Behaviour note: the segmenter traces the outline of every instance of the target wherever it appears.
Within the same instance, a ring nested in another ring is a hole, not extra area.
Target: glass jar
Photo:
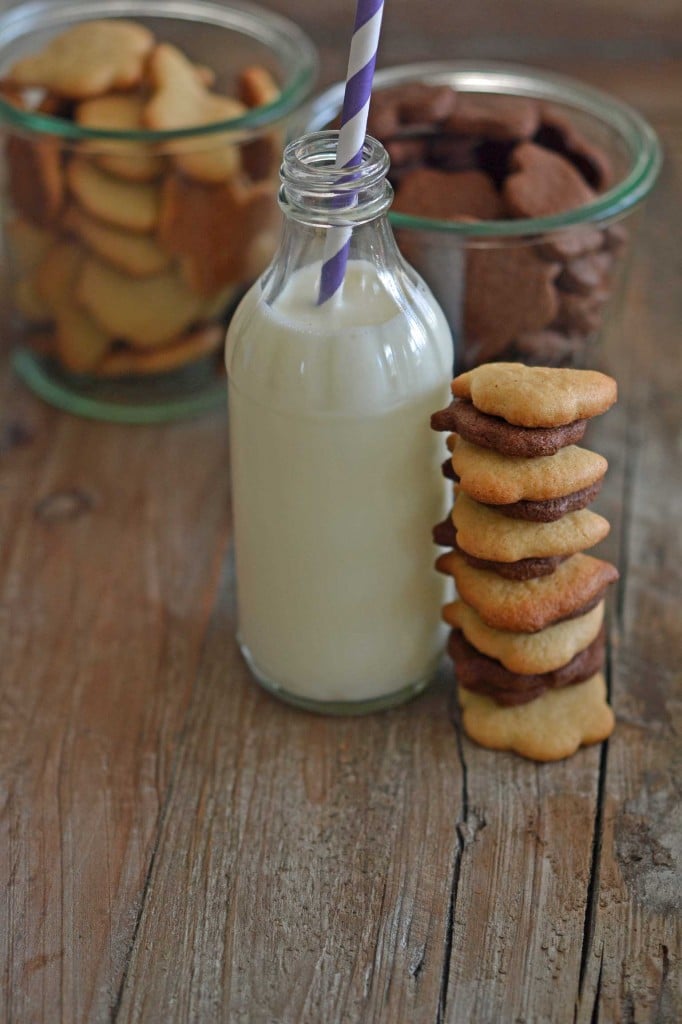
[[[419,692],[433,675],[443,649],[440,615],[444,587],[434,569],[430,528],[447,507],[447,490],[441,475],[438,437],[429,429],[430,414],[448,400],[453,346],[443,314],[426,286],[400,256],[386,217],[393,193],[385,177],[389,162],[385,150],[374,140],[365,141],[361,164],[343,181],[334,167],[337,133],[325,132],[304,137],[286,147],[279,202],[286,216],[282,241],[271,266],[246,295],[229,326],[226,354],[240,647],[254,675],[268,689],[292,704],[331,714],[358,714],[391,706]],[[325,303],[316,304],[327,232],[351,227],[349,260],[341,289]]]
[[[33,0],[0,15],[0,119],[4,166],[3,229],[16,372],[28,386],[53,405],[85,416],[124,422],[154,422],[198,413],[225,401],[222,353],[226,323],[240,296],[269,262],[279,236],[278,173],[288,120],[310,93],[316,70],[316,51],[306,36],[290,21],[253,5],[200,0],[71,0],[67,3]],[[160,43],[145,56],[144,79],[130,91],[111,86],[102,98],[79,100],[48,90],[13,88],[10,73],[20,59],[40,53],[52,39],[91,20],[132,20]],[[154,120],[149,113],[151,98],[157,104]],[[208,123],[203,103],[213,112]]]
[[[531,364],[601,368],[600,336],[622,311],[626,270],[635,235],[636,214],[655,183],[661,164],[660,146],[653,130],[632,108],[602,92],[559,75],[509,64],[459,62],[413,64],[382,70],[375,75],[374,104],[383,91],[404,89],[415,83],[451,87],[468,98],[486,97],[527,98],[539,104],[542,124],[530,140],[556,151],[567,148],[566,132],[575,132],[590,148],[595,146],[611,176],[589,203],[549,216],[515,219],[435,219],[392,210],[390,220],[403,253],[425,279],[446,313],[455,341],[457,373],[485,361],[516,360]],[[389,176],[396,185],[400,202],[401,156],[418,151],[430,168],[446,171],[485,170],[499,190],[499,175],[508,173],[508,161],[514,142],[475,138],[452,140],[430,125],[416,126],[393,139],[382,138],[395,160]],[[332,123],[341,108],[343,84],[336,84],[316,100],[304,123],[309,131]],[[580,163],[579,153],[570,157]]]

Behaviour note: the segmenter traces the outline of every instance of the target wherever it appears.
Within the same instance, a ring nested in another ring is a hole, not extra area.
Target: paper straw
[[[341,121],[335,165],[339,169],[351,168],[360,164],[366,132],[367,121],[383,11],[383,0],[358,0],[348,65]],[[332,297],[342,285],[348,257],[352,229],[348,227],[330,229],[327,236],[319,289],[318,306]],[[348,201],[350,206],[353,201],[351,196]]]

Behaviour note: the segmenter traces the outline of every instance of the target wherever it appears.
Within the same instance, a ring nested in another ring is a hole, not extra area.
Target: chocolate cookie
[[[508,504],[488,505],[509,518],[520,519],[536,522],[552,522],[558,520],[566,514],[583,509],[595,499],[601,489],[602,479],[591,485],[567,495],[543,500],[522,500]]]
[[[580,207],[593,201],[597,195],[570,162],[562,156],[531,143],[521,143],[513,152],[510,158],[511,172],[504,182],[503,195],[513,217],[532,218],[550,216]]]
[[[455,664],[456,673],[459,684],[470,690],[492,697],[498,704],[507,705],[526,703],[536,698],[549,689],[556,689],[584,681],[602,668],[605,649],[605,631],[603,625],[598,635],[585,649],[578,653],[566,664],[554,670],[539,674],[524,674],[511,672],[498,661],[480,652],[466,640],[462,632],[457,629],[451,631],[447,649]]]
[[[443,538],[453,536],[446,528],[444,523],[440,523],[433,531],[435,543],[450,547],[460,555],[468,565],[474,568],[488,570],[496,573],[506,579],[511,580],[524,581],[543,576],[551,575],[569,556],[553,556],[528,558],[506,563],[498,561],[482,559],[468,554],[459,547],[456,542],[456,530],[452,524],[456,543],[444,542]],[[436,539],[436,530],[438,534],[440,539]]]
[[[578,443],[584,435],[588,422],[583,418],[562,426],[546,428],[514,426],[500,417],[482,413],[476,409],[471,401],[456,399],[447,408],[436,413],[431,418],[431,425],[434,430],[456,432],[469,441],[482,447],[492,449],[506,455],[529,457],[553,455],[563,447]]]
[[[466,216],[486,220],[495,220],[504,216],[504,205],[489,176],[478,170],[452,172],[427,168],[417,168],[404,176],[397,190],[392,210],[417,216],[436,219],[459,220]]]
[[[534,100],[520,97],[480,94],[475,95],[460,93],[453,112],[444,124],[444,132],[459,135],[482,135],[488,138],[503,140],[526,139],[532,137],[539,127],[540,108]]]

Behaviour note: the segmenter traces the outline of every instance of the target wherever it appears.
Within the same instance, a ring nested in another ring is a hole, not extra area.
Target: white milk
[[[429,429],[430,414],[448,402],[453,346],[444,317],[425,287],[410,296],[415,315],[408,321],[370,263],[354,260],[348,265],[342,298],[319,307],[313,306],[319,264],[296,271],[272,308],[260,301],[260,284],[255,285],[238,310],[228,334],[227,351],[234,521],[240,642],[256,675],[296,696],[315,701],[362,701],[381,697],[426,679],[435,669],[441,649],[440,607],[444,599],[442,578],[435,572],[431,527],[445,516],[446,487],[440,472],[441,439]]]

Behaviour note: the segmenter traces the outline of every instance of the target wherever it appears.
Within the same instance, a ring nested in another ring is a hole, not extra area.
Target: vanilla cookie
[[[157,275],[165,270],[171,262],[171,257],[151,235],[133,234],[117,228],[88,214],[75,204],[68,208],[63,220],[64,227],[79,238],[93,253],[114,267],[131,276],[143,278]]]
[[[160,243],[173,255],[179,257],[185,278],[192,289],[205,296],[210,296],[223,287],[248,281],[253,268],[252,251],[259,239],[264,239],[274,246],[273,226],[279,222],[280,215],[271,185],[266,182],[250,185],[240,181],[231,181],[216,185],[201,184],[176,174],[167,177],[163,185],[159,232]],[[263,259],[267,253],[262,252],[258,258]]]
[[[92,257],[86,260],[76,288],[77,300],[103,330],[119,339],[139,348],[155,347],[171,341],[185,332],[190,325],[199,319],[202,308],[202,298],[189,290],[175,270],[170,270],[154,277],[134,279]]]
[[[560,564],[552,574],[526,580],[509,580],[491,571],[471,567],[457,551],[441,554],[436,562],[437,570],[454,577],[460,598],[474,608],[485,623],[495,629],[534,633],[561,621],[584,615],[601,600],[608,586],[619,578],[617,569],[609,563],[588,555],[576,554]]]
[[[164,171],[164,159],[152,153],[148,145],[131,141],[130,140],[87,140],[81,146],[81,150],[90,153],[98,165],[112,175],[136,182],[149,182],[158,179]],[[142,114],[147,101],[140,93],[115,93],[88,100],[78,105],[74,112],[74,121],[85,128],[110,131],[133,132],[144,128]]]
[[[54,345],[61,364],[72,373],[91,373],[101,362],[114,341],[110,334],[101,328],[75,300],[74,294],[84,263],[84,252],[78,245],[68,240],[57,244],[48,251],[37,271],[36,286],[42,300],[51,312],[56,324]]]
[[[219,325],[207,325],[192,332],[167,345],[149,350],[130,349],[111,352],[96,369],[97,376],[109,377],[136,376],[169,372],[217,351],[221,347],[225,332]]]
[[[148,71],[153,91],[142,116],[146,126],[154,130],[169,131],[222,123],[243,116],[247,108],[236,99],[211,93],[198,79],[194,65],[175,47],[169,44],[160,44],[154,50],[149,60]],[[180,140],[169,149],[176,164],[188,176],[203,182],[223,182],[236,176],[240,172],[241,162],[240,152],[227,132],[218,132],[198,139]]]
[[[547,692],[530,703],[512,707],[502,707],[490,698],[459,688],[458,692],[464,730],[471,739],[489,749],[513,751],[529,759],[543,762],[560,760],[574,754],[580,746],[600,742],[609,737],[614,728],[614,715],[607,702],[604,675],[597,673],[586,681],[566,688]]]
[[[468,399],[483,413],[500,417],[513,425],[527,427],[557,427],[605,413],[617,400],[617,386],[613,379],[596,371],[562,368],[530,367],[522,364],[501,362],[479,366],[458,376],[452,383],[452,391],[456,397]]]
[[[156,184],[125,181],[103,171],[90,159],[78,156],[69,163],[67,174],[69,189],[79,205],[90,215],[122,229],[144,234],[154,231],[158,224],[160,208],[160,190]]]
[[[112,90],[125,90],[135,87],[142,79],[146,60],[153,46],[154,38],[151,32],[140,24],[117,18],[87,22],[73,26],[51,40],[39,53],[21,58],[11,67],[7,77],[8,82],[17,86],[45,88],[58,96],[76,100],[97,96]]]
[[[457,544],[464,551],[477,558],[503,562],[514,562],[528,558],[540,558],[573,554],[596,545],[608,535],[610,525],[606,519],[588,509],[572,512],[553,522],[536,522],[511,518],[496,510],[473,500],[460,489],[453,509],[452,518],[457,531]]]
[[[274,129],[266,133],[259,134],[242,145],[241,149],[243,169],[253,181],[261,181],[275,174],[278,168],[284,140],[282,130]],[[265,68],[259,65],[252,65],[242,70],[238,75],[237,86],[239,99],[250,109],[274,103],[280,97],[280,89],[272,74]]]
[[[553,671],[568,663],[573,657],[592,643],[600,633],[604,618],[604,602],[600,601],[592,610],[581,616],[558,623],[535,633],[522,633],[492,628],[485,623],[477,612],[463,601],[457,600],[444,606],[442,614],[444,621],[456,629],[460,629],[470,644],[482,653],[498,661],[511,672],[526,674],[537,674]]]
[[[452,444],[452,465],[464,491],[479,502],[500,505],[515,503],[524,500],[538,501],[564,496],[588,487],[602,480],[608,467],[607,459],[594,452],[572,445],[559,449],[555,455],[530,458],[518,457],[510,458],[490,449],[482,448],[455,434]]]

